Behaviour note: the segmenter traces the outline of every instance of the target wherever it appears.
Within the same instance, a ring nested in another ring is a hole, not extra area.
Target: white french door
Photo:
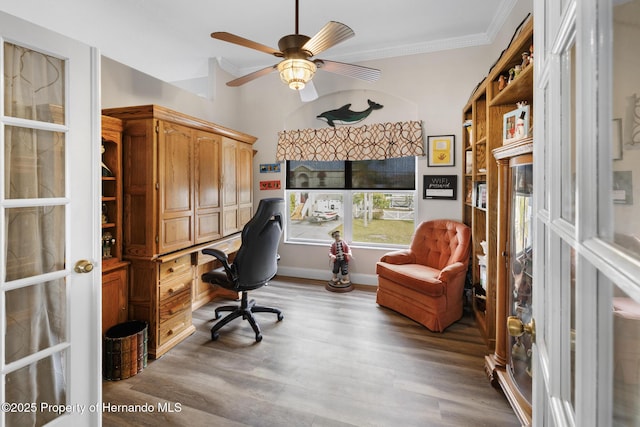
[[[534,0],[535,89],[534,174],[535,243],[534,276],[536,280],[534,303],[535,320],[533,421],[535,426],[640,426],[640,48],[640,0]]]
[[[99,141],[98,54],[94,49],[0,12],[0,99],[0,140],[3,146],[0,156],[0,352],[2,410],[0,414],[0,426],[83,425],[99,425],[101,414],[100,302],[99,187]]]

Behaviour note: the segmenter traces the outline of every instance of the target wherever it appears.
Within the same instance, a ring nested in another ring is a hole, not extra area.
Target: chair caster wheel
[[[284,317],[285,316],[281,313],[280,312],[277,316],[277,320],[280,321],[282,321]]]
[[[212,332],[211,335],[211,339],[212,341],[216,341],[219,337],[219,334],[216,332]]]
[[[261,334],[257,334],[256,337],[256,342],[261,342],[263,337],[262,336]]]

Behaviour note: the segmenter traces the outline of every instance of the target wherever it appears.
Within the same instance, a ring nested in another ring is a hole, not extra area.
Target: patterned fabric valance
[[[391,158],[425,155],[421,122],[416,120],[407,122],[383,123],[354,127],[346,126],[334,128],[311,129],[284,131],[278,133],[279,137],[277,151],[277,161],[294,160],[339,161],[348,160],[380,160]]]

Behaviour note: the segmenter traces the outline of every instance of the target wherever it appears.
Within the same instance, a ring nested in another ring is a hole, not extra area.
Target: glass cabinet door
[[[532,321],[532,287],[533,283],[532,218],[533,181],[532,176],[533,164],[516,164],[510,168],[511,196],[509,212],[510,224],[509,238],[510,272],[508,276],[509,288],[509,316],[516,316],[525,326]],[[510,355],[509,368],[512,376],[524,398],[531,404],[532,380],[531,370],[532,346],[532,336],[528,333],[524,333],[519,336],[510,336],[509,347]]]

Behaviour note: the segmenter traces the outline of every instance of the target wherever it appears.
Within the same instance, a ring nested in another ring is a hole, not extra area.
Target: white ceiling
[[[212,31],[226,31],[275,48],[280,37],[295,33],[295,0],[237,0],[231,1],[209,0],[3,0],[0,9],[98,48],[103,55],[167,82],[186,80],[207,76],[209,58],[217,58],[226,70],[237,76],[277,63],[278,59],[267,54],[210,38]],[[491,43],[517,0],[315,0],[300,0],[299,15],[299,33],[312,36],[331,20],[342,22],[354,29],[354,37],[320,54],[320,58],[349,62],[355,62]]]

